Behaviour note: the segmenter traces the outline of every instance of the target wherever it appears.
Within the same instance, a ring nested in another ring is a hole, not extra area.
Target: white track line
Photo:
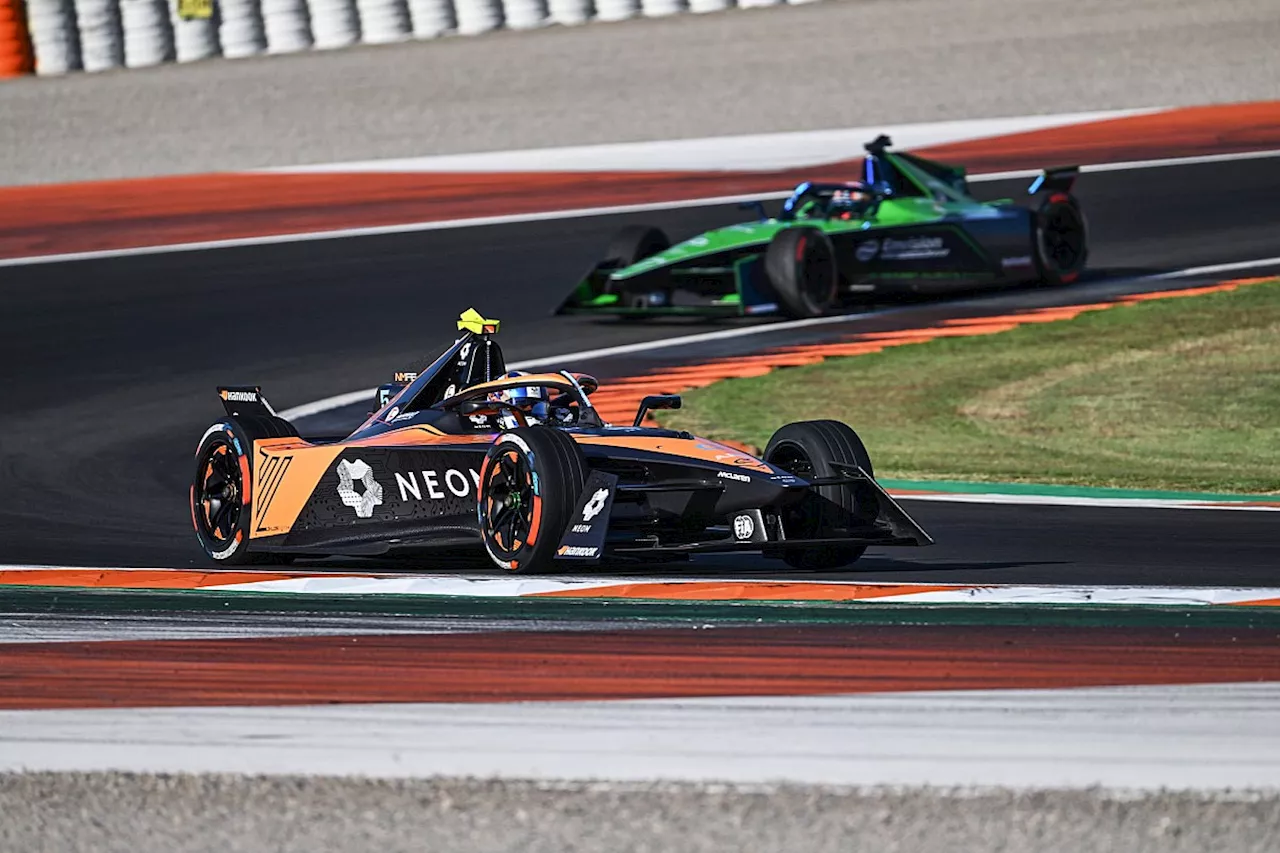
[[[580,351],[525,360],[509,364],[510,369],[528,369],[554,364],[676,348],[712,341],[847,322],[851,320],[909,310],[909,306],[740,327],[683,336]],[[1197,267],[1116,280],[1110,283],[1118,284],[1179,279],[1280,266],[1280,256],[1267,258]],[[375,392],[374,387],[341,394],[293,407],[279,413],[280,417],[290,420],[307,417],[368,400]],[[952,304],[966,305],[968,300]]]
[[[1166,499],[1089,497],[1004,493],[998,492],[999,484],[992,484],[993,493],[981,493],[896,494],[890,490],[895,499],[902,501],[931,501],[957,503],[1001,504],[1136,509],[1203,510],[1215,510],[1280,512],[1280,506],[1266,506],[1248,505],[1244,502],[1228,501],[1214,502],[1210,499]],[[1257,495],[1257,501],[1275,500],[1280,501],[1280,495]]]
[[[651,211],[731,204],[749,201],[788,198],[790,191],[761,194],[733,195],[685,200],[561,210],[529,213],[420,222],[395,225],[342,229],[127,248],[0,259],[0,268],[161,254],[225,249],[444,230],[637,213]]]
[[[708,197],[686,200],[572,209],[530,213],[433,221],[240,238],[0,259],[0,268],[198,251],[203,251],[445,230],[640,213],[654,211],[732,204],[749,201],[782,199],[790,196],[790,189],[764,193]],[[1280,150],[1088,165],[1081,168],[1083,172],[1105,172],[1215,163],[1239,160],[1280,157]],[[969,180],[974,183],[1030,178],[1040,174],[1040,170],[1029,169],[972,175]]]

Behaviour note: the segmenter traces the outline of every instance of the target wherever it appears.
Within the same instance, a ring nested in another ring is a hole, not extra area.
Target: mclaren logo
[[[376,480],[369,465],[362,460],[357,459],[353,462],[341,460],[336,468],[339,479],[338,492],[343,504],[355,510],[357,518],[371,518],[375,508],[383,503],[383,488]]]

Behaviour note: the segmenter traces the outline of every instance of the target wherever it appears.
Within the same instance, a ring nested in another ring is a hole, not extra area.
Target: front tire
[[[478,512],[481,536],[487,553],[498,567],[513,573],[534,573],[548,570],[552,567],[560,537],[572,519],[587,475],[586,459],[576,442],[565,433],[547,426],[531,426],[503,432],[489,449],[481,470]]]
[[[1075,282],[1085,267],[1088,255],[1088,237],[1086,220],[1077,200],[1067,193],[1054,193],[1047,198],[1033,215],[1033,255],[1038,273],[1045,284],[1057,286]]]
[[[770,438],[763,457],[765,461],[802,478],[836,477],[844,473],[832,463],[857,465],[869,475],[874,476],[871,460],[862,441],[853,429],[838,421],[822,420],[792,423],[782,427]],[[874,522],[879,507],[860,498],[856,489],[852,484],[817,487],[784,514],[783,527],[789,537],[810,539],[838,537],[845,534],[850,515],[863,522]],[[866,546],[837,544],[784,549],[781,557],[790,566],[804,570],[827,571],[847,566],[859,559],[866,550]]]
[[[217,423],[207,431],[197,450],[195,473],[190,491],[192,519],[198,541],[208,557],[223,565],[276,564],[288,562],[289,557],[277,554],[252,553],[249,543],[249,529],[252,505],[252,451],[254,439],[297,437],[297,431],[286,421],[276,417],[236,416]]]
[[[838,271],[833,248],[825,234],[815,228],[787,228],[778,232],[768,246],[765,256],[765,278],[781,311],[789,317],[799,319],[820,316],[830,309],[837,297]]]
[[[665,250],[670,247],[670,240],[662,230],[653,227],[642,225],[633,225],[621,229],[611,240],[605,256],[605,260],[615,262],[621,267],[629,266],[639,261]]]

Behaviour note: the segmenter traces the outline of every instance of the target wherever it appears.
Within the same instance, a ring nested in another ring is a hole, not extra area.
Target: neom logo
[[[472,494],[474,489],[478,489],[480,474],[475,470],[464,472],[457,469],[447,469],[441,474],[434,470],[422,470],[420,481],[417,472],[410,472],[407,477],[399,473],[394,474],[402,501],[409,501],[410,495],[416,500],[423,501],[423,488],[428,499],[437,500],[446,498],[446,491],[457,497],[466,497]]]

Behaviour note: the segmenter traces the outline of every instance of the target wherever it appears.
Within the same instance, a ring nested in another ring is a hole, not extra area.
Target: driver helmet
[[[837,218],[850,219],[854,217],[854,208],[860,206],[871,199],[871,194],[857,188],[834,190],[831,200],[830,209]]]
[[[519,386],[488,394],[490,400],[509,404],[521,410],[524,414],[529,424],[542,424],[548,416],[548,393],[546,388],[538,385]],[[499,411],[497,418],[503,429],[513,429],[519,426],[517,418],[508,410]],[[504,375],[503,379],[511,379],[531,375],[525,371],[513,370]]]

